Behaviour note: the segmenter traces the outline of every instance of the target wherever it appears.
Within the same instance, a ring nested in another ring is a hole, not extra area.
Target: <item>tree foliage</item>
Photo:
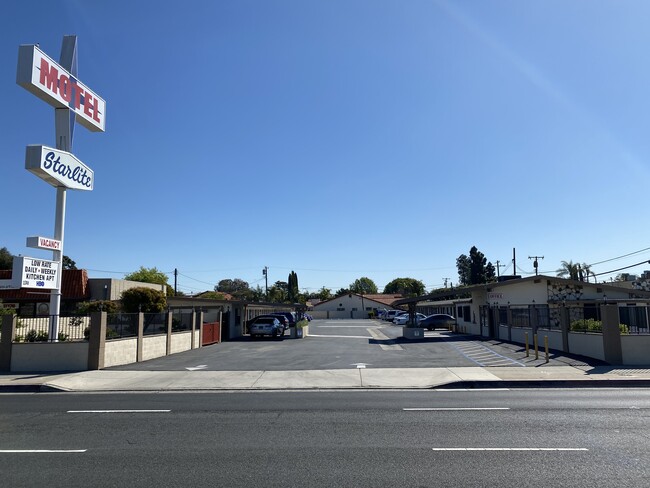
[[[159,270],[155,267],[151,268],[146,268],[142,266],[136,271],[125,275],[124,279],[127,280],[148,283],[164,285],[168,285],[168,278],[166,274]]]
[[[13,267],[13,256],[7,248],[3,247],[4,248],[0,248],[0,270],[11,270]]]
[[[423,295],[425,291],[425,286],[422,281],[411,278],[396,278],[387,284],[384,289],[383,293],[388,294],[401,294],[405,296],[416,296]]]
[[[574,263],[570,260],[571,261],[562,261],[561,266],[556,272],[558,277],[565,277],[577,281],[589,281],[589,276],[594,275],[594,280],[596,280],[595,274],[591,271],[591,266],[585,263]]]
[[[109,313],[116,313],[118,310],[118,303],[108,300],[98,300],[96,301],[90,301],[79,303],[77,306],[77,311],[81,314],[89,314],[92,312],[96,312],[103,311]]]
[[[75,260],[74,262],[69,256],[64,255],[62,259],[62,268],[65,270],[75,270],[77,269],[76,264]]]
[[[239,278],[233,279],[223,279],[218,282],[214,289],[214,291],[222,293],[228,293],[238,300],[253,300],[254,291],[250,289],[249,283]]]
[[[166,298],[163,292],[154,289],[142,287],[135,287],[124,291],[121,298],[123,310],[128,313],[136,313],[140,311],[146,313],[156,313],[164,311],[167,305]]]
[[[275,303],[284,303],[288,301],[288,283],[281,281],[277,281],[268,289],[268,301]]]
[[[359,294],[377,294],[378,290],[376,285],[373,280],[367,277],[362,277],[357,279],[351,284],[349,286],[350,291]]]
[[[300,293],[299,294],[298,279],[297,274],[292,270],[288,277],[287,286],[288,284],[287,291],[287,298],[290,303],[295,303],[299,301],[299,297]]]
[[[489,283],[496,280],[495,268],[477,248],[474,245],[470,250],[469,256],[462,254],[457,258],[456,262],[459,278],[460,285],[469,285]]]

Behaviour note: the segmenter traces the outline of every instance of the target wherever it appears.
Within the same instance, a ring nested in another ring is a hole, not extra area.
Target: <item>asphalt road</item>
[[[650,461],[647,454],[650,437],[650,390],[568,390],[263,392],[183,394],[0,394],[0,459],[2,485],[10,487],[171,487],[186,486],[378,487],[469,486],[492,487],[648,487],[650,478]]]
[[[231,371],[262,370],[267,371],[341,369],[353,368],[360,364],[370,368],[427,368],[436,367],[509,366],[532,367],[544,364],[543,353],[537,361],[533,355],[526,357],[523,346],[483,340],[441,330],[425,331],[425,340],[409,341],[402,338],[402,327],[378,320],[313,320],[309,327],[309,337],[299,340],[289,339],[288,335],[282,340],[267,339],[253,340],[247,337],[148,361],[111,368],[121,370],[159,370],[170,371],[201,367],[202,370]],[[587,365],[587,360],[551,355],[550,365]]]

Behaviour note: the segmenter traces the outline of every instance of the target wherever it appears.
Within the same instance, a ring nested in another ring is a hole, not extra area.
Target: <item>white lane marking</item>
[[[358,367],[356,368],[358,369],[365,369],[367,365],[367,363],[355,363],[351,365]]]
[[[208,365],[199,365],[195,367],[190,367],[184,368],[190,371],[193,371],[202,370],[208,367],[206,366]]]
[[[133,409],[127,410],[70,410],[66,412],[71,414],[82,413],[168,413],[172,410],[155,410]]]
[[[413,408],[403,408],[404,411],[482,411],[505,410],[510,410],[510,407],[450,407],[446,408],[442,407],[437,408],[435,407],[417,407]]]
[[[478,388],[474,389],[446,388],[437,388],[432,391],[443,392],[481,392],[504,391],[510,391],[510,388]]]
[[[360,339],[364,339],[368,340],[373,338],[370,336],[356,336],[336,335],[323,335],[311,334],[310,332],[309,337],[332,338],[349,338]]]
[[[473,448],[470,447],[466,448],[432,448],[433,451],[589,451],[589,448],[546,448],[542,447],[524,448],[511,448],[505,447],[483,448]]]
[[[86,449],[78,450],[44,450],[0,450],[0,453],[83,453],[88,451]]]
[[[381,340],[388,341],[391,339],[381,332],[374,329],[368,328],[367,330],[375,340]],[[403,350],[403,348],[398,344],[378,344],[382,350]]]

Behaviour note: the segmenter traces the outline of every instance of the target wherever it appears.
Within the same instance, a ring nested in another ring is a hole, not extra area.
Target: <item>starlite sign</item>
[[[26,149],[25,168],[51,185],[55,187],[63,187],[75,190],[81,190],[92,191],[94,182],[94,172],[71,153],[41,145],[29,145]]]
[[[17,83],[24,88],[56,108],[68,108],[75,113],[77,122],[93,132],[105,131],[105,114],[106,106],[104,100],[97,95],[78,80],[71,74],[34,45],[24,45],[19,47],[17,78]]]

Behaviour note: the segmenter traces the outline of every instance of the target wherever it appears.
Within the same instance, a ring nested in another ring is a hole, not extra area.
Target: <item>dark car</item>
[[[249,332],[252,339],[262,336],[270,336],[274,338],[281,338],[284,334],[284,326],[276,317],[262,316],[258,316],[248,322]]]
[[[247,328],[250,332],[250,327],[257,319],[266,318],[274,318],[278,320],[282,326],[283,330],[282,329],[282,334],[290,327],[290,323],[287,317],[283,315],[274,313],[268,313],[270,314],[265,314],[257,316],[247,322]]]
[[[425,328],[431,331],[437,328],[443,328],[448,329],[451,325],[455,324],[456,320],[453,316],[446,314],[434,314],[426,317],[419,322],[418,326]]]
[[[296,322],[296,318],[295,313],[291,312],[273,312],[266,315],[278,316],[282,316],[286,318],[288,322],[288,326],[295,326]]]

